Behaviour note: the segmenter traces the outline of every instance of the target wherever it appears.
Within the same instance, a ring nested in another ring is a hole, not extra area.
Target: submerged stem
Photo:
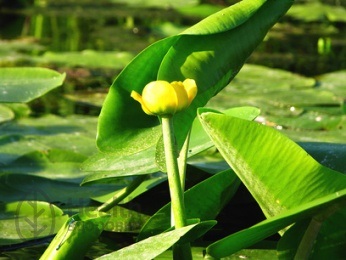
[[[323,223],[319,221],[313,218],[312,218],[308,227],[306,230],[297,250],[294,260],[299,260],[308,259],[311,252],[317,236],[320,230],[322,224]]]

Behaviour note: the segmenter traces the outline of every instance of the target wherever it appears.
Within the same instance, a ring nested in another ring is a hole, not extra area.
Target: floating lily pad
[[[0,123],[1,123],[12,120],[15,116],[14,112],[9,108],[3,105],[0,105]]]
[[[292,6],[292,8],[288,11],[287,15],[292,17],[296,19],[302,20],[306,22],[317,22],[315,21],[323,22],[327,20],[334,22],[346,22],[346,10],[342,5],[337,6],[333,6],[319,2],[313,0],[313,2],[302,4],[296,4]]]
[[[23,201],[16,201],[9,203],[0,203],[1,210],[0,211],[0,228],[2,231],[0,235],[0,245],[8,245],[22,243],[26,241],[38,239],[56,234],[65,221],[67,220],[68,216],[64,214],[62,210],[55,206],[47,202],[31,200],[25,200]]]
[[[80,66],[92,68],[99,67],[103,67],[117,69],[122,69],[130,62],[134,55],[128,52],[103,52],[91,50],[85,50],[80,52],[68,52],[62,53],[46,52],[43,56],[39,58],[41,62],[51,63],[56,64],[68,66]]]
[[[36,98],[41,96],[51,90],[61,85],[65,78],[65,74],[61,74],[55,71],[49,69],[43,68],[19,67],[13,68],[0,68],[0,76],[1,80],[0,91],[0,102],[18,102],[28,102]]]
[[[86,206],[91,202],[90,197],[95,196],[100,196],[104,194],[107,194],[117,189],[124,188],[127,184],[126,180],[119,180],[118,184],[108,185],[95,185],[91,187],[86,186],[82,187],[77,183],[56,180],[25,174],[16,174],[13,173],[9,174],[4,174],[0,175],[0,197],[2,202],[12,202],[22,200],[37,200],[58,203],[67,208],[78,205],[79,206]]]
[[[341,99],[346,99],[346,70],[341,70],[343,71],[338,71],[325,74],[321,75],[317,77],[319,81],[319,89],[331,91],[333,93],[338,97]]]
[[[90,155],[96,152],[95,139],[97,117],[78,116],[62,117],[52,115],[48,115],[40,118],[24,118],[6,125],[0,125],[0,156],[2,164],[6,164],[28,153],[36,151],[47,151],[50,149],[55,149],[66,150],[86,156]]]

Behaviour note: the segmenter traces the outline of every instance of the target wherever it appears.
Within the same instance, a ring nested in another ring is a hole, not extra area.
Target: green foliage
[[[48,69],[42,68],[34,68],[24,67],[22,68],[0,68],[0,77],[1,81],[0,94],[1,92],[0,101],[1,103],[8,102],[28,102],[32,100],[61,85],[65,78],[65,74],[61,74],[57,72]]]
[[[186,209],[186,214],[188,219],[195,219],[197,218],[203,221],[206,220],[214,219],[235,193],[240,183],[231,170],[227,170],[211,177],[193,187],[185,192],[184,196]],[[171,224],[171,204],[169,203],[154,214],[143,227],[138,237],[138,240],[142,240],[152,235],[161,233],[170,228]]]
[[[129,63],[133,57],[132,53],[124,52],[98,52],[91,50],[85,50],[81,52],[54,53],[52,52],[45,52],[43,56],[36,60],[42,63],[44,63],[61,65],[73,67],[80,66],[91,68],[106,67],[114,69],[121,69]]]
[[[135,259],[139,258],[144,259],[152,259],[161,254],[167,250],[181,239],[187,239],[192,241],[196,239],[211,228],[215,223],[215,221],[206,221],[191,225],[181,228],[170,231],[154,236],[148,238],[130,246],[124,248],[120,250],[107,255],[105,255],[97,259]]]
[[[2,202],[0,205],[1,209],[0,218],[0,227],[2,231],[0,235],[0,245],[10,245],[22,243],[28,241],[46,237],[55,234],[61,227],[68,217],[61,209],[47,202],[31,200],[22,200],[20,201],[15,201],[8,203]]]
[[[97,145],[101,151],[118,155],[132,154],[156,145],[161,136],[159,122],[156,118],[145,115],[140,107],[130,96],[130,92],[134,90],[140,93],[146,84],[157,79],[162,79],[167,81],[182,80],[186,78],[191,78],[196,80],[199,91],[193,103],[187,110],[176,115],[174,123],[176,137],[179,146],[182,145],[196,115],[196,108],[205,105],[209,99],[220,91],[234,77],[253,50],[262,40],[270,27],[286,12],[290,5],[290,1],[243,1],[238,4],[225,9],[211,16],[180,34],[157,42],[150,46],[138,55],[121,73],[114,82],[104,103],[100,116],[98,131]],[[135,119],[129,121],[129,117]]]
[[[247,246],[255,242],[262,238],[280,230],[297,220],[311,216],[322,221],[324,230],[328,230],[335,225],[342,230],[346,229],[343,219],[346,215],[346,210],[336,211],[345,201],[346,176],[340,173],[323,166],[317,162],[299,146],[273,129],[259,124],[228,116],[214,113],[203,113],[199,114],[203,125],[218,149],[228,163],[234,170],[256,200],[268,219],[264,228],[260,224],[251,231],[245,231],[215,243],[208,248],[208,252],[213,256],[217,257],[226,256],[242,248],[239,244],[245,243]],[[314,251],[318,256],[323,247],[337,242],[326,240],[322,232],[317,239]],[[333,234],[335,241],[343,241],[342,232]],[[245,233],[252,233],[256,233],[256,239],[245,238]],[[330,214],[335,214],[326,221],[325,220]],[[344,246],[344,243],[335,246],[335,247]],[[318,215],[327,214],[325,218]],[[317,207],[319,211],[313,210]],[[271,224],[267,223],[272,220]]]

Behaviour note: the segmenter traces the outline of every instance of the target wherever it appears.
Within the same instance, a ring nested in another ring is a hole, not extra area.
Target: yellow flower
[[[171,116],[178,112],[183,110],[187,108],[195,97],[197,93],[197,87],[196,82],[192,79],[187,79],[182,82],[180,81],[175,81],[170,83],[166,81],[159,80],[148,83],[144,88],[141,95],[135,91],[131,91],[131,97],[140,103],[144,112],[149,115],[164,116]]]

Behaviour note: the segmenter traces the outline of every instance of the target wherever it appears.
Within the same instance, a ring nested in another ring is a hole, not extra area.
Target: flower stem
[[[97,211],[102,212],[106,212],[108,211],[115,206],[131,193],[147,178],[147,175],[140,175],[136,177],[135,177],[133,181],[130,184],[119,191],[110,199],[103,204],[98,207],[97,210]]]
[[[177,160],[177,153],[175,144],[175,140],[173,126],[173,119],[170,117],[162,117],[162,125],[164,146],[166,161],[167,173],[171,199],[171,203],[175,222],[175,227],[178,228],[184,227],[186,224],[185,215],[184,202],[183,191],[181,185],[178,165]]]
[[[171,200],[171,204],[174,221],[175,228],[181,228],[185,226],[186,222],[184,202],[184,195],[181,182],[177,158],[177,152],[175,144],[175,138],[173,125],[173,121],[172,117],[162,117],[162,126],[164,146],[165,155],[169,187]],[[191,248],[189,243],[184,244],[177,244],[173,246],[173,259],[192,259]]]

